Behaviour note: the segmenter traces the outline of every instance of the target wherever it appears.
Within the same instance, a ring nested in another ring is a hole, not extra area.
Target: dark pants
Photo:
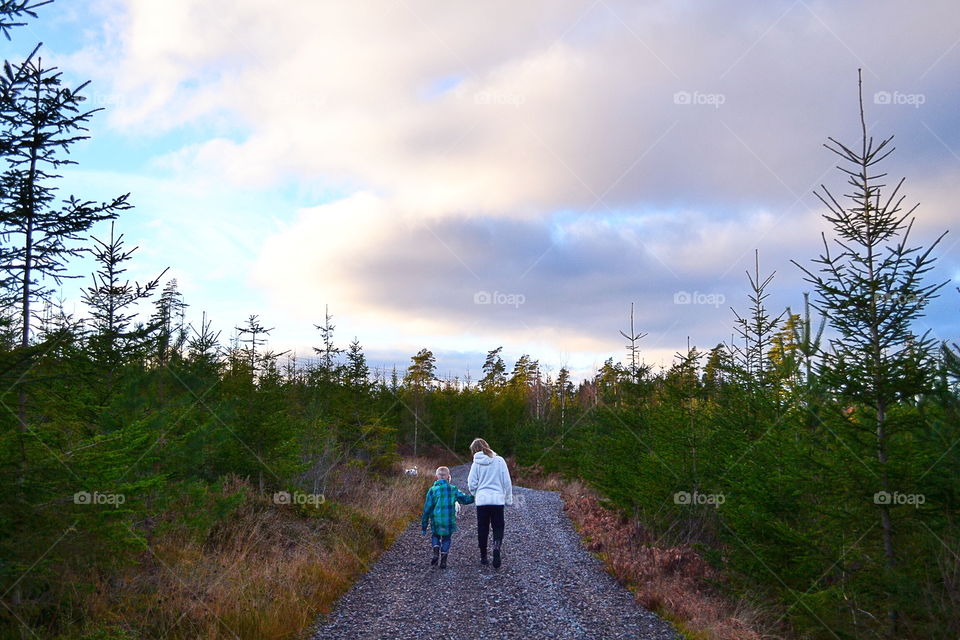
[[[492,525],[495,546],[498,547],[503,538],[504,532],[504,505],[484,505],[476,507],[478,530],[478,540],[480,549],[486,550],[488,541],[489,529]]]

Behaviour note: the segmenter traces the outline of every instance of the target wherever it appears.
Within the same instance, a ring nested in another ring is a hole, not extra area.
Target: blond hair
[[[471,453],[475,454],[480,451],[482,451],[491,458],[495,456],[493,451],[485,440],[481,438],[476,438],[471,442],[470,449]]]
[[[445,466],[441,466],[436,469],[435,474],[437,478],[450,480],[451,476],[449,468]]]

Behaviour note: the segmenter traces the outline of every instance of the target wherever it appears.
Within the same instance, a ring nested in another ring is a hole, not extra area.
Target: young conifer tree
[[[859,103],[861,131],[861,144],[850,147],[831,137],[825,146],[844,161],[838,168],[845,173],[851,190],[844,205],[824,186],[816,194],[828,209],[823,217],[833,225],[834,235],[830,242],[823,234],[823,251],[810,270],[795,262],[814,286],[817,296],[813,306],[825,316],[836,334],[822,354],[819,376],[824,385],[835,392],[845,409],[851,407],[868,415],[867,421],[849,421],[851,429],[862,429],[873,441],[879,492],[889,494],[893,490],[888,456],[891,431],[888,412],[898,402],[933,389],[935,341],[926,334],[914,334],[914,323],[943,284],[925,284],[924,279],[936,260],[930,255],[945,233],[925,248],[909,245],[917,205],[903,209],[902,179],[889,191],[877,166],[893,152],[892,136],[877,143],[867,132],[864,115],[861,77]],[[892,581],[897,563],[891,506],[881,501],[878,507],[886,567]],[[898,617],[889,582],[890,605],[888,615],[891,632],[895,632]]]
[[[71,89],[63,85],[60,73],[54,67],[45,67],[37,53],[39,45],[22,64],[16,65],[4,64],[4,71],[0,79],[0,148],[7,166],[0,179],[0,229],[8,242],[4,248],[4,267],[11,279],[8,283],[20,309],[20,343],[23,348],[30,344],[31,304],[38,300],[47,300],[52,290],[42,279],[59,284],[64,278],[75,277],[66,273],[66,261],[84,251],[79,242],[95,223],[114,218],[129,207],[126,193],[105,204],[79,200],[72,195],[58,204],[56,182],[61,176],[56,171],[75,162],[68,158],[71,146],[87,137],[87,122],[98,109],[86,111],[82,109],[85,98],[81,94],[87,83]]]
[[[145,345],[151,332],[156,326],[135,326],[137,303],[150,297],[167,269],[155,278],[144,284],[129,281],[125,278],[126,264],[139,247],[125,249],[123,234],[116,235],[111,221],[109,238],[105,240],[93,238],[94,245],[90,250],[98,266],[97,272],[92,275],[92,285],[83,291],[83,301],[89,306],[94,332],[90,344],[92,354],[106,375],[106,391],[112,393],[115,374],[118,368],[137,355],[143,355]]]

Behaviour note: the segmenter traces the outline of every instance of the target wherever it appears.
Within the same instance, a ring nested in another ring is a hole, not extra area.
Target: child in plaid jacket
[[[457,530],[455,504],[469,504],[474,502],[474,497],[461,491],[449,482],[451,477],[448,467],[442,466],[436,469],[436,481],[427,492],[421,521],[422,534],[426,535],[428,522],[432,531],[431,543],[433,551],[431,565],[435,565],[439,562],[440,568],[446,568],[452,533]]]

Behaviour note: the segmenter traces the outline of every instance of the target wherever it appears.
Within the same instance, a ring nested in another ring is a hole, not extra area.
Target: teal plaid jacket
[[[474,496],[462,492],[455,486],[444,480],[437,479],[427,492],[421,520],[421,529],[425,532],[429,523],[434,534],[440,536],[450,535],[457,529],[454,503],[458,502],[462,504],[469,504],[474,502]]]

